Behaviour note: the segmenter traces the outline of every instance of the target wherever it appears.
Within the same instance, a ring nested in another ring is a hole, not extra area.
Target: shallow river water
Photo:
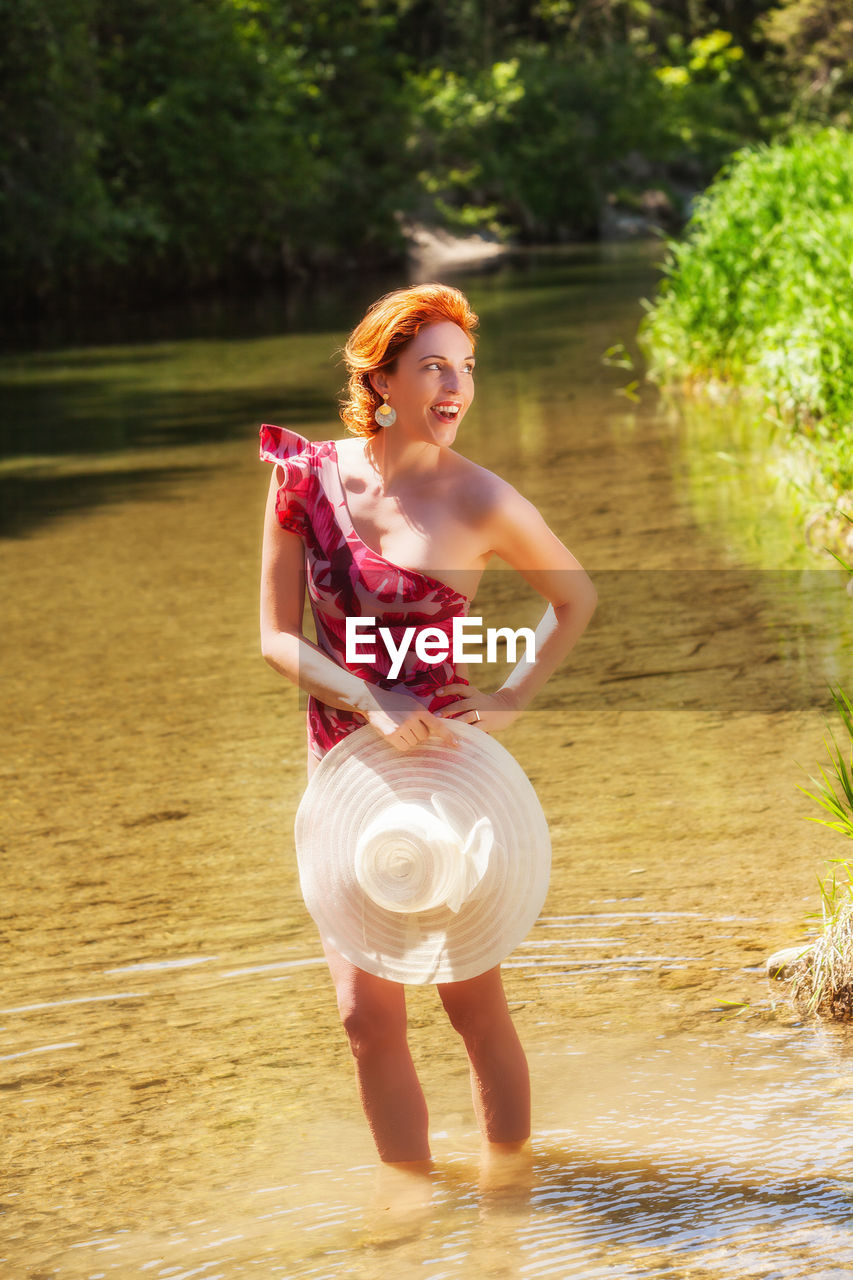
[[[802,549],[801,527],[742,458],[733,489],[719,458],[733,456],[723,420],[712,442],[695,438],[649,386],[634,400],[622,390],[638,374],[602,362],[606,348],[632,338],[658,275],[648,246],[567,247],[457,277],[481,317],[476,400],[457,437],[457,449],[515,482],[594,578],[600,605],[588,631],[524,716],[500,738],[533,780],[551,827],[554,873],[542,918],[504,966],[507,993],[531,1064],[535,1124],[529,1157],[500,1167],[480,1158],[464,1051],[431,988],[409,988],[412,1050],[429,1100],[435,1171],[422,1180],[377,1167],[316,933],[298,894],[292,826],[305,781],[304,698],[261,660],[257,630],[261,522],[270,469],[256,459],[259,422],[280,422],[317,439],[344,436],[334,405],[344,377],[333,353],[384,281],[293,308],[169,321],[158,334],[7,355],[3,360],[3,758],[0,1275],[4,1280],[265,1277],[685,1277],[839,1277],[853,1274],[853,1046],[848,1029],[803,1021],[762,968],[770,951],[806,937],[827,861],[845,853],[843,838],[807,818],[819,810],[799,789],[827,760],[828,684],[850,683],[853,610],[841,571]],[[495,560],[470,610],[491,625],[536,624],[545,601]]]

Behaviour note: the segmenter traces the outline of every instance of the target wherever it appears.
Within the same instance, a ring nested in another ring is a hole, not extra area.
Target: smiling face
[[[474,396],[474,360],[472,343],[463,330],[451,321],[439,321],[423,327],[399,354],[394,372],[379,371],[371,375],[371,383],[380,394],[388,393],[388,403],[397,412],[397,421],[391,430],[397,431],[401,428],[417,438],[441,445],[452,444],[458,427]]]

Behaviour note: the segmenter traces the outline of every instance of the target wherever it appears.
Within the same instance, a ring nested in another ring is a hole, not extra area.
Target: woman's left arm
[[[535,631],[535,657],[531,662],[524,658],[515,666],[499,689],[490,695],[478,690],[440,710],[435,714],[468,719],[466,711],[479,711],[483,728],[489,731],[504,729],[517,718],[541,689],[587,628],[597,605],[597,591],[582,566],[552,531],[536,507],[508,483],[501,482],[498,499],[491,508],[487,528],[490,550],[519,572],[550,603]],[[443,691],[470,691],[470,686],[449,684]]]

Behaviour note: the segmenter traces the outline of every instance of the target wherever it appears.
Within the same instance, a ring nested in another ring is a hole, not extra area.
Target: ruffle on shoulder
[[[276,496],[276,513],[280,526],[304,537],[310,524],[309,511],[313,504],[312,486],[316,487],[313,473],[310,449],[311,442],[307,438],[292,430],[271,424],[262,424],[260,431],[259,459],[282,466],[284,476]]]
[[[305,437],[292,430],[270,424],[263,424],[260,429],[260,446],[259,455],[261,460],[281,465],[285,474],[281,488],[292,489],[311,474],[312,464],[310,453],[311,442]]]
[[[273,463],[287,460],[295,454],[303,451],[310,443],[307,438],[292,430],[271,424],[262,424],[260,428],[260,446],[259,455],[261,460]]]

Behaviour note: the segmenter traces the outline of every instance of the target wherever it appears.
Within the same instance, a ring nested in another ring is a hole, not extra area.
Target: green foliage
[[[251,45],[223,7],[211,7],[198,0],[172,0],[168,23],[163,21],[160,6],[116,0],[100,0],[97,26],[102,104],[102,139],[98,164],[113,201],[122,234],[115,247],[122,260],[146,263],[146,273],[181,268],[192,281],[202,275],[206,261],[219,261],[248,230],[248,194],[255,182],[266,196],[270,177],[266,161],[281,148],[274,120],[260,120],[253,105],[264,92],[264,77]]]
[[[50,288],[55,276],[65,277],[74,263],[98,254],[108,216],[107,196],[94,164],[98,145],[97,74],[89,36],[96,0],[55,0],[49,9],[39,0],[0,0],[3,40],[0,46],[0,200],[0,241],[7,291],[23,287],[38,297]]]
[[[819,788],[815,793],[799,788],[832,816],[831,820],[810,815],[811,819],[829,827],[853,840],[853,752],[849,764],[845,759],[842,750],[836,742],[831,734],[832,747],[826,744],[833,758],[832,767],[834,782],[820,765],[821,782],[811,777],[812,782]],[[851,745],[853,743],[853,705],[844,690],[830,691],[840,714]]]
[[[663,284],[640,325],[639,340],[648,361],[648,377],[663,383],[716,379],[761,391],[776,421],[797,433],[829,482],[838,492],[853,488],[853,298],[850,269],[853,258],[853,135],[839,129],[797,126],[784,141],[739,148],[698,199],[682,240],[667,240]]]
[[[97,285],[111,274],[152,284],[167,279],[194,287],[234,269],[268,273],[338,260],[349,255],[355,261],[399,245],[397,183],[407,184],[405,145],[408,104],[401,67],[388,42],[388,21],[367,21],[368,0],[321,0],[284,6],[265,0],[78,0],[0,0],[9,37],[3,56],[10,90],[0,117],[0,257],[11,295]]]
[[[758,20],[755,28],[770,45],[767,60],[768,72],[776,72],[781,84],[787,88],[790,101],[788,121],[811,119],[846,126],[851,125],[851,99],[853,95],[853,0],[781,0],[780,4]]]
[[[678,205],[678,185],[702,186],[742,139],[766,136],[773,119],[752,26],[768,0],[726,6],[724,28],[716,0],[497,0],[435,5],[429,0],[108,0],[0,0],[5,46],[0,50],[5,96],[0,106],[0,261],[10,302],[108,290],[114,284],[181,290],[220,280],[303,272],[322,265],[359,264],[400,255],[402,214],[419,215],[460,229],[482,228],[532,241],[596,235],[602,210],[614,197],[635,208],[649,185],[663,188]],[[783,103],[785,71],[770,86]]]
[[[732,33],[718,28],[687,41],[678,35],[671,36],[667,43],[668,61],[652,69],[661,89],[658,128],[669,144],[663,149],[669,161],[697,155],[715,171],[732,150],[761,127],[764,100],[757,70],[745,56],[744,49],[734,42]]]
[[[515,56],[469,76],[435,67],[410,77],[418,99],[410,148],[419,156],[424,213],[436,213],[455,225],[470,225],[478,211],[480,225],[534,242],[595,235],[607,192],[620,183],[624,158],[633,152],[662,161],[681,157],[686,149],[674,115],[667,116],[668,90],[628,45],[612,45],[605,59],[569,39],[554,46],[528,43],[518,46]],[[706,104],[697,104],[697,120],[692,131],[694,156],[717,157],[732,145],[702,128],[698,118],[708,119]]]

